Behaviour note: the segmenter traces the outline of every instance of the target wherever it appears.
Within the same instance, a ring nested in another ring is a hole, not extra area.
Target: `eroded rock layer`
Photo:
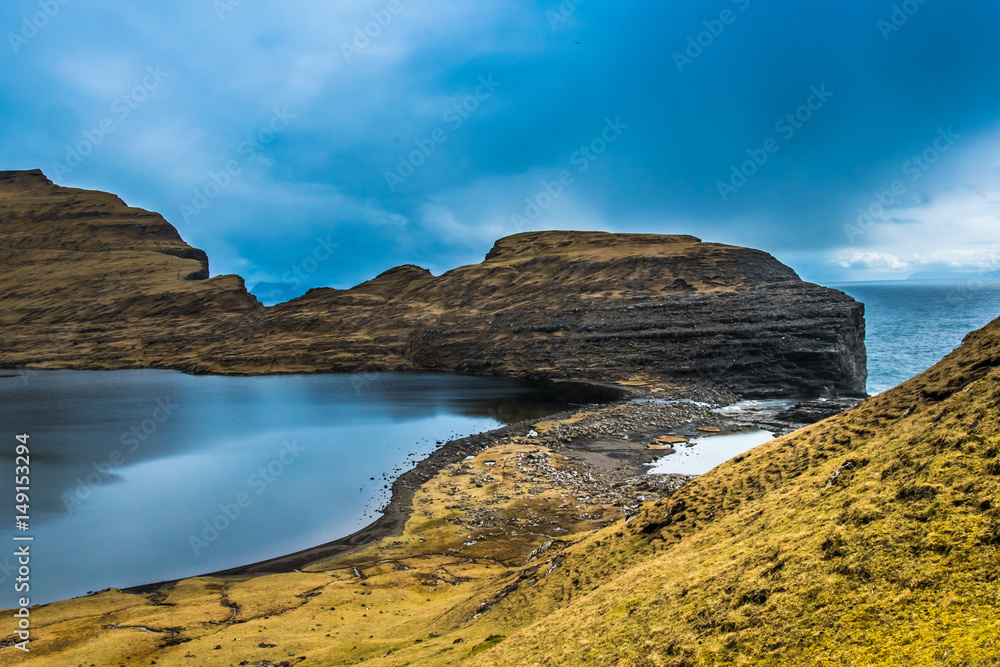
[[[0,294],[0,324],[4,330],[0,361],[3,366],[91,368],[167,367],[193,372],[248,373],[423,369],[623,382],[727,385],[750,396],[824,392],[863,393],[866,379],[863,306],[841,292],[803,282],[793,271],[762,251],[703,242],[691,236],[552,231],[519,234],[499,240],[482,263],[458,268],[437,277],[416,266],[399,266],[349,290],[316,289],[293,301],[265,309],[246,289],[238,275],[209,277],[206,254],[187,245],[160,215],[127,206],[112,194],[57,187],[39,171],[0,172]]]
[[[14,628],[0,633],[0,664],[52,667],[71,665],[360,665],[375,667],[592,665],[688,667],[726,665],[995,665],[1000,651],[1000,429],[1000,319],[967,337],[961,347],[926,372],[852,409],[759,446],[682,485],[633,471],[634,480],[603,476],[583,456],[605,441],[611,453],[667,440],[675,442],[726,424],[721,416],[696,404],[624,403],[590,408],[450,443],[455,458],[420,479],[403,475],[393,486],[413,485],[403,528],[327,560],[266,576],[204,576],[130,592],[118,589],[31,609],[31,653],[19,652]]]

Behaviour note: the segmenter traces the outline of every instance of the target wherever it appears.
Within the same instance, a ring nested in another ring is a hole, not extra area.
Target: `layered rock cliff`
[[[595,665],[692,667],[706,665],[996,665],[998,652],[1000,556],[1000,324],[999,320],[968,336],[961,347],[922,375],[832,418],[766,443],[690,481],[667,497],[644,503],[629,520],[593,491],[558,443],[585,435],[600,424],[617,434],[637,404],[606,405],[532,424],[538,435],[525,438],[525,429],[492,440],[484,450],[462,440],[456,460],[419,484],[405,528],[362,549],[287,572],[254,577],[204,576],[130,593],[114,589],[32,610],[31,654],[17,651],[14,630],[0,631],[0,664],[61,667],[74,664],[253,665],[480,666]],[[696,405],[674,405],[683,421],[695,417]],[[654,403],[645,403],[640,419],[649,427]]]
[[[866,379],[863,306],[840,292],[803,282],[793,271],[762,251],[702,242],[694,237],[593,232],[531,232],[500,239],[482,263],[458,268],[437,277],[416,266],[399,266],[349,290],[315,289],[293,301],[265,309],[246,290],[239,276],[209,277],[206,254],[185,244],[174,228],[157,214],[130,207],[111,194],[56,187],[40,171],[0,172],[0,291],[0,321],[5,333],[0,362],[4,366],[103,368],[170,367],[192,372],[249,373],[421,369],[639,383],[722,384],[751,395],[780,395],[824,392],[863,393]]]
[[[114,195],[55,186],[38,170],[0,173],[0,362],[5,366],[104,368],[159,366],[185,367],[196,363],[200,341],[219,335],[214,332],[234,329],[248,316],[263,309],[237,275],[210,277],[206,253],[187,245],[172,226],[157,214],[128,206]]]

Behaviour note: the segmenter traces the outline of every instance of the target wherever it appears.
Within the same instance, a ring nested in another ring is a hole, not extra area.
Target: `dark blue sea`
[[[927,281],[860,282],[832,285],[866,305],[866,344],[868,352],[868,391],[872,394],[880,393],[924,371],[960,345],[964,336],[971,331],[980,328],[1000,316],[1000,280],[971,279],[933,282]]]

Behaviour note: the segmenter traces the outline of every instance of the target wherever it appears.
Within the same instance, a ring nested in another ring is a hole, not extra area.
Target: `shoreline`
[[[755,415],[722,415],[714,410],[732,404],[740,397],[722,391],[711,392],[712,404],[669,399],[664,403],[645,403],[634,400],[657,396],[639,387],[617,387],[625,397],[613,402],[588,405],[539,418],[526,420],[446,442],[392,482],[390,498],[379,518],[349,535],[309,548],[263,560],[220,570],[118,589],[125,593],[149,594],[186,579],[208,577],[240,579],[291,572],[354,553],[388,538],[400,536],[413,511],[413,500],[417,491],[444,469],[476,454],[527,436],[536,426],[546,423],[570,422],[582,415],[587,417],[566,432],[561,425],[536,437],[539,445],[548,446],[571,461],[582,474],[596,479],[596,492],[611,496],[629,514],[631,496],[646,500],[671,493],[692,477],[683,475],[647,475],[641,467],[671,452],[649,449],[646,444],[657,436],[669,434],[698,437],[697,426],[709,422],[720,425],[724,432],[741,431],[751,425],[778,430],[782,422]],[[647,420],[643,413],[663,413],[664,418]],[[787,421],[784,430],[793,430]]]
[[[172,579],[118,588],[114,586],[43,604],[47,606],[67,600],[84,598],[113,588],[126,593],[144,594],[155,591],[187,579],[202,577],[249,578],[262,575],[292,572],[316,563],[351,554],[386,538],[400,535],[412,513],[412,501],[417,489],[444,468],[507,438],[527,434],[533,425],[541,421],[567,417],[583,410],[604,407],[651,395],[643,386],[620,385],[606,381],[506,374],[473,374],[444,369],[404,369],[388,373],[431,373],[454,376],[507,378],[529,387],[542,387],[561,402],[579,407],[506,425],[487,431],[446,442],[394,479],[391,486],[389,499],[381,510],[382,515],[367,525],[347,535],[312,547],[262,560],[206,573],[196,573]],[[194,376],[212,375],[220,377],[263,377],[275,375],[341,375],[353,372],[325,371],[239,374],[195,372],[178,368],[153,367],[99,368],[48,368],[4,367],[0,363],[0,379],[28,378],[34,373],[66,371],[77,372],[162,371]],[[576,404],[574,399],[587,402]]]
[[[119,589],[124,593],[147,594],[186,579],[205,577],[239,578],[291,572],[313,564],[358,551],[385,538],[399,536],[412,512],[412,501],[417,489],[436,475],[441,469],[460,461],[470,454],[486,450],[498,438],[527,434],[538,420],[526,420],[515,424],[446,442],[392,482],[390,498],[378,519],[349,535],[306,549],[257,562],[217,571]]]
[[[604,403],[592,403],[578,408],[502,426],[498,428],[446,442],[393,480],[389,500],[381,511],[382,516],[360,529],[346,536],[292,553],[216,571],[118,589],[125,593],[148,594],[186,579],[201,577],[247,578],[264,575],[292,572],[316,563],[351,554],[386,538],[400,536],[412,512],[412,502],[417,489],[446,467],[462,460],[469,455],[483,451],[507,438],[527,435],[534,425],[542,421],[566,418],[584,410],[611,406],[647,396],[648,392],[641,388],[589,380],[512,378],[530,384],[541,382],[565,390],[570,394],[584,392],[618,394],[618,399]],[[454,374],[451,370],[440,372]]]
[[[737,382],[722,382],[715,384],[721,375],[642,375],[637,384],[629,384],[633,379],[586,379],[553,375],[535,371],[472,372],[468,370],[439,367],[394,366],[311,369],[261,369],[250,371],[209,368],[187,365],[151,365],[139,363],[115,366],[97,366],[72,362],[41,361],[28,363],[53,364],[42,367],[28,367],[22,362],[13,363],[0,360],[0,379],[29,376],[33,373],[56,371],[86,372],[157,371],[175,372],[190,376],[243,377],[256,377],[403,373],[412,374],[426,373],[473,377],[504,378],[528,384],[547,384],[555,387],[577,385],[591,390],[628,395],[634,392],[647,396],[649,388],[666,387],[688,394],[693,390],[709,394],[720,392],[750,400],[765,400],[819,395],[820,392],[798,393],[792,384],[741,384]],[[870,396],[866,391],[830,390],[837,397],[864,399]],[[824,386],[822,394],[828,391],[829,387]]]
[[[745,398],[727,389],[700,383],[669,387],[648,384],[625,385],[596,380],[564,379],[500,375],[530,386],[545,386],[567,405],[579,406],[549,415],[525,420],[446,442],[392,481],[389,499],[377,519],[350,534],[301,550],[220,570],[114,589],[131,594],[149,594],[188,579],[207,577],[238,579],[292,572],[360,551],[385,539],[400,536],[413,512],[413,499],[418,490],[443,469],[469,456],[528,435],[539,423],[569,420],[581,414],[607,412],[619,407],[623,412],[638,411],[643,399],[661,399],[667,403],[718,408]],[[629,506],[620,489],[638,494],[671,493],[688,480],[686,476],[647,476],[639,467],[672,452],[651,450],[635,442],[667,433],[640,420],[629,425],[632,439],[613,437],[608,429],[592,428],[583,436],[578,435],[548,443],[557,451],[571,460],[578,469],[594,470],[607,488],[616,487],[613,502],[629,513]],[[747,421],[716,414],[701,414],[702,418],[741,429]],[[14,373],[44,372],[50,370],[112,370],[108,369],[41,369],[19,368]],[[161,370],[197,375],[177,369],[148,368],[116,370]],[[446,370],[414,370],[452,375],[470,375]],[[676,436],[684,423],[670,423],[668,430]],[[682,397],[693,396],[696,391],[700,404]],[[322,374],[326,371],[316,371],[302,375]],[[639,494],[640,501],[649,499]],[[574,398],[587,403],[575,403]]]

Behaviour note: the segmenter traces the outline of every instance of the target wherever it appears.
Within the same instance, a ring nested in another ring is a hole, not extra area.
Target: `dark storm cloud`
[[[894,231],[949,198],[957,188],[996,190],[995,160],[976,183],[958,176],[974,148],[994,138],[1000,92],[994,81],[1000,58],[994,34],[1000,11],[994,3],[907,0],[903,2],[780,3],[755,0],[656,3],[587,1],[443,3],[378,0],[347,6],[305,1],[272,6],[229,0],[189,0],[150,7],[110,1],[98,7],[75,0],[7,3],[0,12],[5,42],[0,128],[5,168],[40,168],[61,184],[115,191],[130,203],[159,211],[213,257],[213,270],[239,272],[253,282],[346,286],[400,262],[420,263],[436,271],[481,258],[494,238],[526,229],[572,228],[693,233],[707,239],[761,247],[790,262],[807,277],[852,277],[854,263],[831,264],[834,255],[872,257],[899,272],[941,250],[939,239],[903,249]],[[902,178],[907,184],[885,216],[855,235],[845,231],[887,186]],[[959,138],[913,182],[905,166],[933,146],[942,131]]]

